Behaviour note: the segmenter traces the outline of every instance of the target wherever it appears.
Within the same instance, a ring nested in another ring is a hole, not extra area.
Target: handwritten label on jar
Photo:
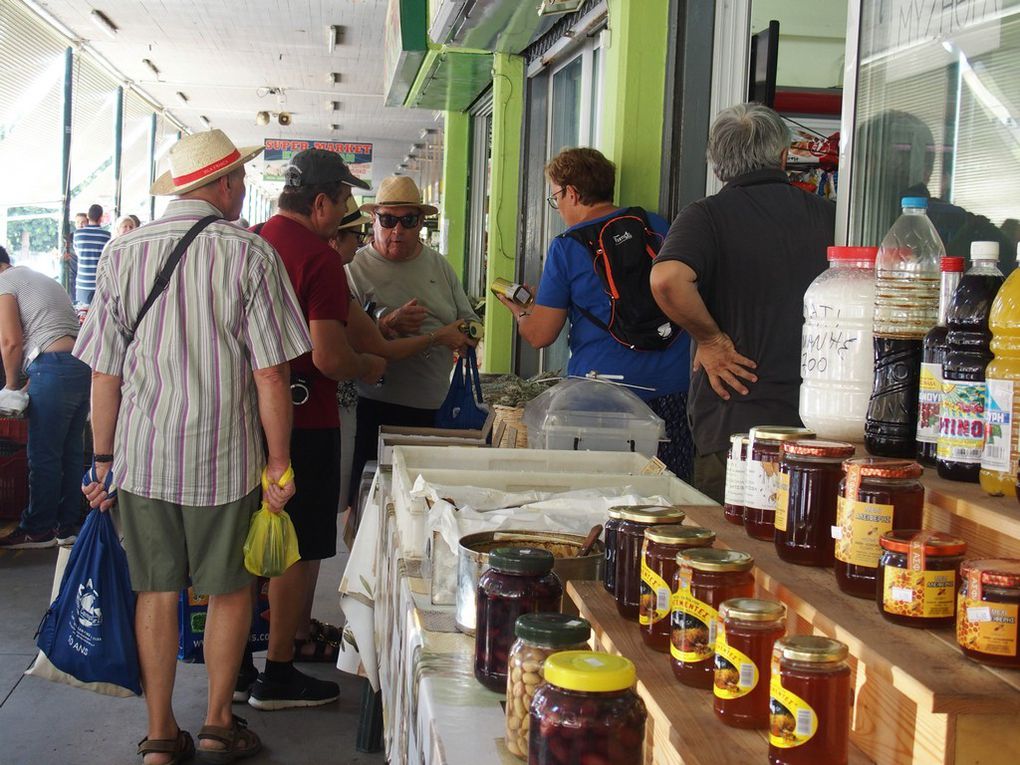
[[[745,485],[746,463],[740,459],[738,455],[736,459],[731,454],[727,459],[726,475],[724,495],[724,505],[743,506],[745,502]]]
[[[777,530],[782,531],[787,531],[787,524],[790,478],[788,473],[780,473],[779,478],[776,496],[775,515],[774,525]]]
[[[953,616],[956,588],[956,574],[955,570],[937,571],[915,571],[886,565],[884,569],[883,592],[883,608],[886,613],[903,616],[929,618],[944,618]]]
[[[770,685],[770,695],[769,708],[770,712],[769,733],[770,744],[778,748],[788,749],[803,745],[815,735],[818,725],[818,718],[812,707],[801,698],[783,687],[778,669],[773,661],[773,669]]]
[[[984,382],[975,383],[971,382],[943,381],[942,387],[943,393],[941,408],[937,455],[939,459],[972,464],[980,464],[984,447],[984,418],[986,387]]]
[[[975,652],[1000,656],[1015,657],[1017,653],[1017,628],[1018,604],[984,602],[961,597],[957,619],[957,639],[960,646]]]
[[[746,469],[744,505],[752,508],[766,510],[774,510],[776,506],[776,499],[779,483],[779,467],[777,462],[763,462],[755,460],[747,460]]]
[[[837,307],[812,303],[802,332],[801,369],[803,379],[822,380],[844,380],[847,373],[848,359],[853,360],[862,344],[865,334],[862,330],[841,326],[841,310]]]
[[[878,542],[882,534],[892,530],[894,505],[874,504],[851,500],[841,496],[837,501],[837,524],[833,529],[832,537],[836,540],[835,557],[842,562],[854,565],[877,568],[882,551]]]
[[[639,610],[639,624],[647,626],[669,617],[671,610],[671,591],[665,580],[652,569],[642,559]]]
[[[1012,459],[1012,419],[1014,388],[1014,382],[990,379],[986,381],[985,432],[986,438],[981,459],[982,468],[993,471],[1013,473],[1016,469]]]
[[[715,647],[715,665],[713,691],[715,696],[722,699],[735,699],[745,696],[757,686],[759,679],[759,672],[752,659],[730,645],[726,642],[724,623],[720,621],[717,628]]]
[[[918,442],[933,444],[938,441],[940,411],[942,396],[942,365],[933,363],[921,363],[918,420],[916,437]]]
[[[719,613],[709,605],[691,596],[689,590],[682,590],[672,596],[671,633],[670,652],[674,659],[686,663],[695,663],[711,659],[713,655]]]

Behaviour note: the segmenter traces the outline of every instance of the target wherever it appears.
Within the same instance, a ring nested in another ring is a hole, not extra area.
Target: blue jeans
[[[76,302],[80,304],[85,304],[87,305],[91,303],[94,295],[95,289],[88,289],[76,288]]]
[[[40,354],[28,368],[30,404],[27,411],[29,422],[28,449],[30,499],[28,507],[21,516],[21,527],[32,534],[56,529],[60,526],[77,524],[81,517],[82,501],[81,482],[83,474],[83,433],[89,410],[91,375],[90,368],[67,352]]]

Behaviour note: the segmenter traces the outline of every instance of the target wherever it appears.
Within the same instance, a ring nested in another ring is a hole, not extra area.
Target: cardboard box
[[[485,447],[489,445],[488,441],[495,415],[491,411],[483,428],[467,430],[421,427],[381,426],[379,430],[378,453],[378,460],[380,467],[393,465],[393,446],[454,446]]]

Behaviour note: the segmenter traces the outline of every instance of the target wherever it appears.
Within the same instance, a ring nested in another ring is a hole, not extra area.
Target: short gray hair
[[[707,154],[714,167],[715,175],[725,183],[736,177],[765,168],[782,168],[781,153],[790,146],[790,131],[780,116],[773,110],[758,103],[746,103],[729,107],[718,114],[710,129]]]

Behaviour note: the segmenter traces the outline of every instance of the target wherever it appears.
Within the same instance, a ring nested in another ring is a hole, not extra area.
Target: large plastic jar
[[[1020,650],[1018,646],[1018,621],[1020,609],[1020,560],[1011,559],[966,560],[961,567],[961,586],[957,611],[957,642],[965,655],[983,663],[1014,668],[1020,667]]]
[[[553,571],[554,556],[544,549],[501,547],[490,553],[490,568],[481,576],[476,594],[475,677],[489,689],[501,693],[506,690],[509,649],[514,640],[516,623],[520,615],[537,612],[558,612],[563,592],[561,581]]]
[[[747,433],[739,433],[730,436],[731,447],[727,457],[724,497],[724,516],[726,520],[736,525],[742,526],[744,521],[744,490],[746,475],[746,463],[748,452],[749,438]]]
[[[506,746],[511,753],[525,761],[528,756],[528,740],[530,725],[530,707],[535,693],[544,681],[544,666],[547,659],[555,653],[570,650],[587,650],[587,642],[590,637],[590,624],[582,618],[558,613],[523,614],[517,621],[515,629],[517,639],[512,646],[509,654],[506,702]]]
[[[771,659],[775,641],[785,634],[786,607],[780,602],[747,598],[737,598],[725,601],[720,605],[715,647],[714,696],[714,711],[718,719],[730,726],[742,728],[767,729],[769,721],[769,702]]]
[[[632,662],[624,657],[585,651],[566,651],[550,656],[545,665],[545,683],[535,694],[530,710],[529,765],[574,765],[578,763],[597,763],[601,765],[633,765],[644,762],[643,751],[647,713],[643,702],[633,689],[637,673]]]
[[[616,548],[616,577],[614,593],[618,611],[621,616],[636,622],[639,618],[640,606],[642,553],[645,531],[653,526],[683,523],[686,514],[677,507],[644,505],[621,508],[621,523],[617,531]]]
[[[780,426],[761,426],[750,429],[749,443],[746,467],[744,529],[751,538],[772,542],[774,537],[774,521],[780,486],[780,445],[787,441],[812,439],[816,436],[813,431],[803,428]]]
[[[875,263],[878,247],[828,247],[829,268],[815,279],[805,292],[801,356],[800,416],[805,426],[815,431],[820,438],[859,442],[864,439],[864,427],[873,381],[874,364],[873,333],[875,286]]]

